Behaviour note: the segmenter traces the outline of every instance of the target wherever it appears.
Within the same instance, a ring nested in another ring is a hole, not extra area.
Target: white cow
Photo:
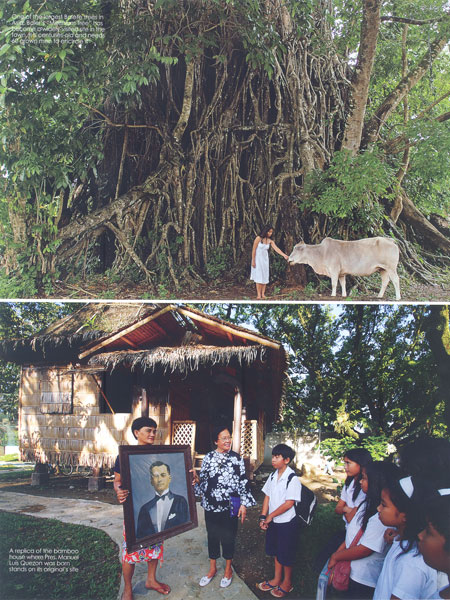
[[[302,243],[297,244],[289,257],[289,262],[295,264],[307,264],[312,267],[317,274],[330,277],[332,284],[332,296],[336,296],[336,291],[338,279],[341,286],[342,296],[346,297],[346,285],[345,278],[346,274],[360,276],[369,275],[375,272],[380,272],[382,283],[378,298],[382,298],[390,279],[394,286],[396,294],[396,300],[400,300],[400,293],[399,278],[396,271],[399,259],[399,248],[390,238],[377,237],[352,241],[344,241],[326,238],[318,245],[309,245]]]

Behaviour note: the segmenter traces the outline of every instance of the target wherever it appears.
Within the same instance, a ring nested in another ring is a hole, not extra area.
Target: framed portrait
[[[122,487],[131,491],[123,505],[126,539],[128,552],[133,552],[147,547],[196,527],[198,523],[195,499],[192,484],[192,474],[188,472],[192,467],[191,450],[190,446],[158,445],[119,446]]]

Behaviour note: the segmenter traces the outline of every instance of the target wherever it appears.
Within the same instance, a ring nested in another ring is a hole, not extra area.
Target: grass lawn
[[[1,596],[9,600],[62,599],[66,600],[77,599],[115,600],[118,594],[121,572],[117,545],[102,531],[88,527],[63,523],[56,520],[33,517],[0,511],[0,579],[2,583]]]
[[[0,465],[0,482],[16,481],[22,479],[26,481],[31,481],[31,474],[33,470],[33,466],[28,466],[20,468],[14,467],[7,465]]]
[[[18,461],[19,459],[18,454],[6,454],[4,455],[0,455],[0,462],[5,461],[11,462],[12,461]]]

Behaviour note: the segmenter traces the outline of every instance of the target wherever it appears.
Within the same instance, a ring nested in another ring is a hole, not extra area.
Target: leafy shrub
[[[336,152],[328,169],[324,171],[316,171],[309,176],[305,183],[305,196],[302,204],[318,213],[342,219],[353,221],[357,230],[370,231],[381,218],[382,210],[378,201],[379,197],[388,197],[394,178],[394,170],[381,159],[377,149],[354,155],[346,150]]]
[[[322,454],[330,456],[333,459],[338,462],[342,462],[343,457],[348,450],[355,447],[361,447],[367,449],[372,456],[373,460],[382,460],[390,454],[388,447],[389,443],[387,438],[383,435],[378,436],[369,436],[361,440],[360,443],[355,442],[355,439],[348,436],[339,439],[333,438],[328,438],[321,442],[320,450]]]
[[[214,251],[210,253],[207,264],[206,263],[205,268],[206,274],[209,280],[215,280],[219,278],[228,270],[229,270],[232,262],[232,253],[231,248],[223,248],[217,247]]]

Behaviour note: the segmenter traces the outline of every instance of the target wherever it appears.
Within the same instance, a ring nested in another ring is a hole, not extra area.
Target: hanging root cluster
[[[92,112],[92,118],[98,120],[102,129],[105,157],[98,169],[98,176],[84,182],[72,207],[95,206],[93,210],[81,217],[74,214],[59,234],[58,262],[83,261],[84,252],[92,252],[95,239],[108,244],[111,266],[120,273],[133,266],[153,289],[158,277],[167,277],[176,288],[204,272],[209,262],[221,252],[229,259],[227,270],[247,254],[249,246],[263,224],[271,222],[277,231],[277,243],[287,250],[311,229],[313,241],[318,235],[318,222],[302,222],[298,201],[306,174],[328,163],[342,135],[348,86],[343,67],[333,54],[323,18],[317,21],[315,35],[321,38],[320,48],[308,38],[298,35],[288,13],[276,2],[267,3],[266,16],[277,30],[282,51],[261,52],[259,66],[250,60],[232,10],[225,19],[193,2],[180,27],[187,26],[198,41],[211,29],[215,30],[214,49],[206,44],[197,54],[181,53],[176,34],[181,24],[175,20],[154,21],[155,30],[150,45],[161,39],[173,39],[163,52],[178,59],[176,65],[160,65],[158,82],[140,87],[136,104],[118,105],[108,97],[101,110]],[[326,234],[327,220],[320,222],[320,236]]]

